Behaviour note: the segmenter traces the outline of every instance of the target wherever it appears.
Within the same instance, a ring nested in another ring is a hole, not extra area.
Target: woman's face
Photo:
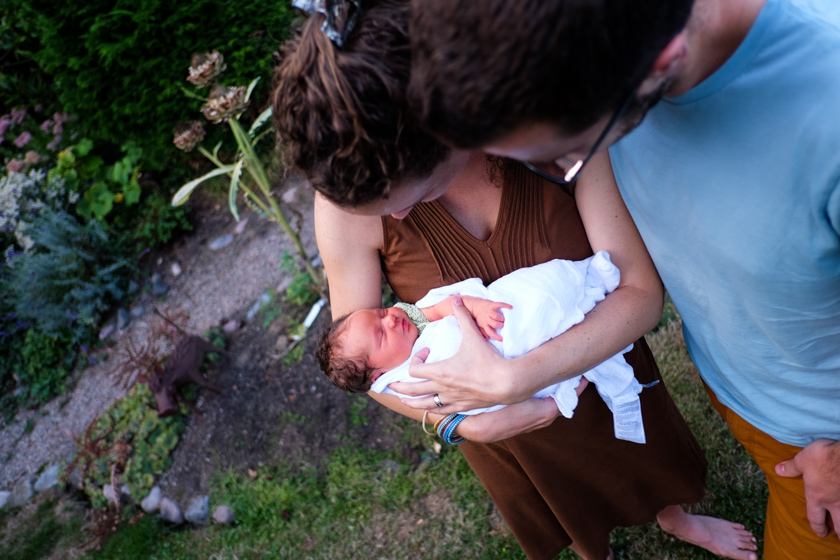
[[[443,195],[450,186],[453,180],[463,169],[469,157],[469,153],[464,151],[452,150],[447,159],[436,167],[430,176],[423,179],[405,181],[391,189],[389,197],[351,208],[342,208],[350,213],[360,215],[377,216],[390,215],[397,219],[404,219],[417,203],[434,200]]]

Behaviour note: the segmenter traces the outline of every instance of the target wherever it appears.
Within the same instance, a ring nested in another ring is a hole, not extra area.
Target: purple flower
[[[56,151],[62,139],[62,135],[58,135],[45,147],[49,150],[55,152]]]
[[[6,164],[6,168],[9,173],[13,173],[20,172],[24,165],[24,161],[16,159],[13,159]]]
[[[82,352],[86,353],[88,352],[88,348],[86,346],[82,345],[80,345],[80,348]]]
[[[92,365],[96,365],[97,363],[97,361],[92,357],[88,357],[88,363]]]
[[[51,119],[47,119],[40,125],[40,129],[45,132],[49,132],[47,131],[52,127],[54,123]]]
[[[22,108],[18,108],[11,111],[11,119],[14,124],[21,124],[23,120],[26,115],[26,111]]]
[[[14,143],[18,148],[22,148],[32,139],[32,135],[28,131],[24,131],[15,139]]]
[[[3,115],[5,116],[0,117],[0,138],[4,135],[7,129],[11,126],[12,122],[11,118],[7,115]]]
[[[56,121],[52,129],[52,133],[55,135],[60,135],[63,131],[63,123],[60,121]]]

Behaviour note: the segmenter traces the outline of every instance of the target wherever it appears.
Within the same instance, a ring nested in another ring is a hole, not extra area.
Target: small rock
[[[112,504],[119,505],[120,499],[115,488],[110,484],[105,484],[103,487],[103,494],[107,501]]]
[[[151,278],[151,282],[154,283],[160,282],[162,281],[162,277],[160,273],[156,272],[152,274]]]
[[[216,251],[221,249],[229,245],[234,240],[234,236],[230,234],[226,234],[214,240],[209,246],[210,250]]]
[[[143,510],[147,513],[151,513],[157,510],[161,501],[161,490],[159,486],[154,486],[151,490],[147,497],[141,501],[141,506]]]
[[[296,200],[298,191],[297,187],[292,187],[283,193],[282,198],[283,201],[288,204],[293,204]]]
[[[179,263],[176,262],[172,264],[171,269],[172,273],[175,277],[179,276],[182,272],[181,265],[180,267]]]
[[[185,518],[191,523],[201,525],[207,524],[209,516],[209,497],[205,496],[194,499],[188,508],[185,514]]]
[[[237,320],[232,320],[227,322],[222,326],[222,330],[227,333],[232,333],[238,330],[241,326],[241,321]]]
[[[0,511],[5,507],[9,500],[12,492],[6,491],[0,491]],[[214,520],[216,515],[214,512]],[[216,521],[222,523],[222,521]],[[219,507],[224,507],[223,505]],[[217,508],[217,512],[218,510],[220,508]]]
[[[115,330],[115,325],[109,324],[102,328],[99,334],[99,339],[104,340],[110,336]]]
[[[248,218],[247,217],[245,218],[240,220],[234,230],[234,235],[238,235],[242,233],[244,230],[248,222]]]
[[[73,487],[78,489],[82,489],[82,477],[81,472],[79,468],[75,468],[69,476],[67,480],[69,484]]]
[[[38,492],[42,492],[57,485],[58,481],[59,465],[55,464],[44,470],[34,485],[34,490]]]
[[[263,293],[260,297],[252,306],[249,310],[246,315],[246,321],[251,322],[257,314],[264,305],[268,304],[271,300],[271,296],[267,293]]]
[[[128,310],[123,308],[119,308],[117,314],[117,326],[120,330],[124,330],[127,327],[131,320],[131,315]]]
[[[234,512],[230,508],[226,506],[222,505],[217,507],[214,511],[213,516],[212,515],[214,521],[221,524],[229,524],[233,522],[235,518]]]
[[[141,317],[145,312],[145,308],[141,305],[137,305],[131,309],[130,313],[132,317],[137,318]]]
[[[24,479],[17,484],[11,492],[9,500],[12,506],[20,506],[30,499],[34,494],[33,486],[31,480],[27,479]]]
[[[170,287],[168,284],[162,281],[157,281],[152,284],[152,294],[157,297],[163,296],[169,291]]]
[[[130,500],[132,499],[131,489],[130,488],[128,484],[123,484],[120,489],[120,495]]]
[[[163,520],[175,524],[181,524],[184,520],[181,510],[177,503],[168,498],[161,498],[159,505],[160,515]]]

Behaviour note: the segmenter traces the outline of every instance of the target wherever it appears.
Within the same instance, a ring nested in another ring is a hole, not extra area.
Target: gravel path
[[[125,331],[112,334],[113,345],[105,351],[113,357],[129,338],[142,341],[152,323],[160,320],[150,309],[152,304],[172,311],[185,310],[188,314],[191,332],[201,333],[229,319],[244,319],[246,312],[268,287],[285,288],[286,282],[279,267],[285,250],[295,252],[278,225],[261,219],[252,212],[243,211],[241,217],[248,220],[231,244],[214,252],[208,247],[213,240],[228,233],[234,234],[237,224],[224,204],[195,210],[194,215],[195,229],[146,266],[153,272],[159,272],[171,288],[164,301],[156,300],[147,292],[138,301],[148,310],[142,317],[134,319]],[[18,480],[35,474],[42,466],[66,459],[75,447],[72,437],[81,434],[90,422],[126,392],[110,374],[114,362],[104,361],[84,370],[70,392],[35,410],[19,412],[14,423],[0,429],[0,489],[10,489]],[[305,217],[302,235],[308,254],[313,257],[317,251],[312,220],[312,191],[298,179],[292,178],[285,187],[286,195]],[[172,271],[173,263],[178,263],[182,271],[176,278]],[[30,433],[24,434],[28,423],[31,428]]]

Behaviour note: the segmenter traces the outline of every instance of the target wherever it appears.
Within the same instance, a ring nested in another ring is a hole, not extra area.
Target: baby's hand
[[[505,303],[476,298],[462,298],[465,305],[471,313],[482,335],[487,339],[493,339],[501,342],[504,339],[498,334],[497,330],[503,328],[505,319],[504,314],[500,311],[502,308],[509,309],[513,309],[512,305]]]

